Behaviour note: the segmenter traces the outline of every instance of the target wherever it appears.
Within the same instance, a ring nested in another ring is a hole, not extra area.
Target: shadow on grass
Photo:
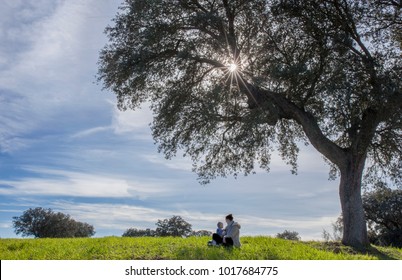
[[[401,259],[394,255],[390,252],[386,252],[385,248],[383,251],[372,245],[364,248],[355,248],[348,246],[346,246],[339,242],[323,242],[317,243],[313,243],[308,243],[312,246],[318,249],[327,251],[332,252],[337,254],[341,253],[345,253],[353,255],[361,254],[362,255],[368,255],[379,259],[380,260],[398,260]]]
[[[390,253],[386,253],[379,250],[375,247],[370,245],[369,247],[365,248],[365,252],[370,255],[378,257],[378,259],[383,260],[398,260],[398,258],[397,258],[391,254]]]

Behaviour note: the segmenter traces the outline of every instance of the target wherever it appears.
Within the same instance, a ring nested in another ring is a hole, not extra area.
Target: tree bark
[[[369,245],[367,233],[367,228],[365,214],[362,201],[361,192],[361,185],[362,177],[366,156],[358,156],[350,155],[347,159],[344,165],[340,168],[341,174],[339,192],[342,210],[344,229],[342,242],[343,244],[357,248],[363,248]]]

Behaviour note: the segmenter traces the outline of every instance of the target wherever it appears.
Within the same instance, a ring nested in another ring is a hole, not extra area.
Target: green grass
[[[331,260],[402,259],[402,249],[372,246],[364,253],[356,251],[349,247],[343,246],[337,243],[309,242],[297,242],[268,237],[241,237],[242,249],[235,248],[229,249],[221,247],[207,247],[208,237],[175,238],[168,237],[162,238],[140,238],[106,237],[101,238],[50,239],[0,239],[0,260],[7,260],[139,260],[158,260],[162,259],[177,260],[296,260]]]

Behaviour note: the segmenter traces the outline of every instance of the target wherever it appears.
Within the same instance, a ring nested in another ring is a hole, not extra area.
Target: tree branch
[[[339,167],[345,164],[345,151],[323,134],[316,120],[312,114],[299,107],[281,94],[271,91],[257,88],[250,84],[244,81],[244,87],[240,87],[240,90],[250,98],[260,107],[270,109],[275,108],[277,114],[276,118],[292,119],[302,126],[303,130],[313,146],[328,159]],[[275,114],[275,112],[270,111],[269,113]]]
[[[236,38],[234,24],[235,17],[234,15],[234,11],[232,11],[229,4],[227,0],[222,0],[224,8],[225,8],[226,16],[228,20],[228,32],[227,37],[228,43],[231,49],[234,61],[237,61],[239,54],[239,52],[237,48]]]

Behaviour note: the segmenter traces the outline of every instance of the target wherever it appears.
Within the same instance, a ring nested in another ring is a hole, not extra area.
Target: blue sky
[[[192,224],[194,230],[203,229],[214,231],[218,221],[223,221],[226,214],[231,213],[242,226],[241,235],[273,235],[286,229],[299,232],[303,240],[320,239],[324,228],[328,230],[339,215],[338,181],[328,181],[328,168],[319,154],[310,147],[302,147],[299,159],[299,176],[291,175],[290,169],[274,154],[270,174],[257,170],[257,174],[238,178],[220,178],[203,187],[197,181],[197,175],[191,172],[191,161],[180,156],[169,161],[158,153],[148,125],[153,117],[145,106],[142,110],[121,112],[117,109],[114,95],[101,89],[96,80],[98,52],[107,41],[103,31],[117,11],[120,0],[0,0],[0,237],[16,237],[12,227],[12,217],[21,215],[24,210],[33,207],[45,207],[71,215],[74,219],[94,225],[97,236],[120,235],[128,228],[154,228],[157,220],[179,215]]]

